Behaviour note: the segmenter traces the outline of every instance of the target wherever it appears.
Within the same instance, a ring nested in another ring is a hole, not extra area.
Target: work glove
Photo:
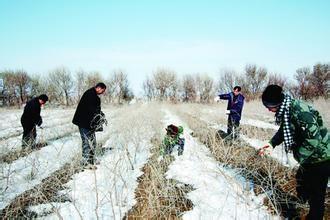
[[[263,156],[267,154],[269,154],[269,151],[268,153],[266,152],[270,149],[267,149],[272,146],[269,142],[268,144],[265,145],[258,150],[258,154],[259,156]]]

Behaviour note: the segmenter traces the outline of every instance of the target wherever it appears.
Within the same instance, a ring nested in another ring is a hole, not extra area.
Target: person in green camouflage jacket
[[[183,128],[182,126],[178,126],[178,127],[172,124],[170,125],[168,125],[166,129],[167,132],[164,138],[162,143],[160,155],[168,155],[172,153],[173,149],[177,144],[178,147],[178,154],[179,156],[182,155],[184,148],[185,139],[182,137],[183,133]]]
[[[274,147],[282,143],[284,145],[286,152],[292,151],[294,157],[300,165],[296,174],[297,186],[297,197],[303,201],[308,201],[310,208],[307,218],[315,220],[319,219],[323,219],[325,197],[328,180],[330,173],[330,139],[328,131],[324,125],[321,117],[318,111],[314,110],[312,107],[301,101],[293,99],[289,96],[284,94],[281,87],[277,85],[269,85],[262,94],[262,101],[265,107],[270,111],[275,113],[276,122],[280,125],[279,129],[267,145],[260,149],[259,154],[263,154],[266,148],[271,146]]]

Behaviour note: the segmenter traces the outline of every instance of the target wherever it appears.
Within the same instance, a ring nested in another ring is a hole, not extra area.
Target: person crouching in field
[[[263,155],[266,149],[271,146],[274,147],[282,143],[287,151],[292,151],[295,158],[300,165],[296,174],[297,187],[296,187],[298,198],[304,202],[308,201],[310,208],[306,219],[315,220],[319,220],[323,219],[325,207],[324,203],[327,185],[330,174],[330,139],[328,129],[323,125],[323,121],[318,111],[317,111],[302,101],[294,99],[283,93],[282,88],[277,85],[269,85],[264,91],[262,95],[262,101],[264,106],[270,111],[275,113],[275,119],[280,128],[267,145],[263,146],[259,151],[259,154]]]
[[[23,113],[21,117],[21,123],[23,128],[22,147],[23,149],[27,147],[31,147],[32,149],[36,147],[36,142],[35,142],[37,134],[36,131],[36,126],[41,126],[42,122],[42,117],[40,116],[41,108],[48,100],[48,96],[44,94],[41,95],[32,99],[26,103]]]
[[[79,127],[79,131],[81,136],[82,142],[82,158],[81,165],[92,169],[96,169],[95,164],[96,163],[95,158],[94,152],[96,148],[96,141],[95,132],[103,130],[100,122],[105,121],[104,116],[101,110],[101,101],[99,95],[103,94],[106,89],[106,85],[103,83],[98,83],[96,86],[89,89],[84,93],[79,102],[75,113],[72,122]]]
[[[181,126],[176,126],[172,124],[167,126],[166,131],[167,132],[163,140],[161,148],[161,155],[170,155],[172,152],[175,146],[177,146],[178,154],[179,156],[183,154],[184,148],[185,140],[182,135],[183,135],[183,127]]]
[[[238,137],[238,131],[241,118],[242,111],[245,97],[241,94],[241,88],[240,86],[236,86],[233,88],[233,92],[231,92],[227,94],[220,94],[218,95],[220,99],[228,100],[227,111],[228,118],[227,129],[227,134],[229,137],[234,139]]]

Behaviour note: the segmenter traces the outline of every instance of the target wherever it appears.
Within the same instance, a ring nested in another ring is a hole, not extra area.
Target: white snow
[[[250,125],[260,128],[269,129],[278,130],[279,126],[266,122],[260,120],[252,119],[246,118],[248,119],[243,119],[241,120],[241,124]]]
[[[41,183],[41,181],[63,166],[68,162],[72,161],[77,155],[80,149],[79,146],[79,138],[77,134],[74,136],[58,140],[38,151],[33,152],[27,156],[19,159],[10,164],[1,164],[2,176],[0,180],[1,191],[0,198],[0,210],[4,208],[17,196]]]
[[[182,156],[176,156],[176,160],[170,165],[167,174],[167,178],[175,179],[183,183],[192,185],[194,190],[188,194],[188,198],[193,202],[193,210],[184,213],[183,219],[276,219],[277,217],[271,215],[267,212],[266,207],[262,205],[262,196],[256,197],[250,189],[245,189],[246,181],[241,181],[243,178],[233,170],[223,167],[214,159],[209,150],[205,145],[201,144],[188,134],[192,131],[178,118],[167,111],[167,117],[164,124],[171,124],[184,125],[185,148]]]
[[[285,166],[291,167],[292,168],[298,165],[297,161],[294,158],[292,153],[290,153],[286,154],[284,148],[280,145],[273,148],[271,147],[267,148],[266,152],[267,156],[269,156],[275,159],[279,162]],[[268,143],[269,142],[260,140],[247,137],[246,135],[240,134],[240,138],[246,142],[251,146],[257,149],[259,149],[268,144]],[[215,129],[224,131],[225,132],[227,131],[227,127],[226,125],[216,124],[212,122],[207,121],[207,118],[206,120],[204,116],[200,119],[209,124],[209,126]],[[262,122],[259,126],[259,124],[257,124],[257,121],[252,122],[256,124],[252,125],[258,127],[263,127],[264,125]]]
[[[116,119],[111,130],[110,136],[104,146],[106,148],[112,148],[112,150],[106,153],[103,157],[99,158],[100,162],[97,166],[97,170],[86,170],[73,175],[71,180],[65,185],[67,189],[58,193],[64,195],[70,198],[71,202],[59,203],[54,203],[31,207],[30,210],[36,212],[40,215],[43,213],[53,211],[52,214],[42,217],[44,219],[57,219],[59,215],[64,219],[99,219],[122,219],[129,209],[136,203],[135,196],[135,190],[138,184],[137,179],[142,174],[141,169],[147,161],[150,155],[151,139],[155,133],[154,128],[148,121],[148,115],[144,115],[139,117],[135,114],[125,116],[127,124],[123,123],[123,118]],[[141,109],[140,113],[146,112],[145,109]]]
[[[97,133],[97,143],[104,143],[102,147],[112,149],[99,158],[100,162],[95,171],[87,170],[74,174],[63,190],[57,194],[65,196],[71,200],[62,203],[52,202],[29,207],[29,211],[35,211],[41,219],[121,219],[135,204],[135,190],[138,184],[137,179],[142,174],[141,169],[147,162],[150,155],[151,140],[156,131],[155,123],[159,123],[159,119],[151,118],[147,111],[150,107],[146,104],[142,105],[135,104],[130,106],[128,112],[118,110],[116,117],[112,117],[113,111],[106,112],[109,124],[104,132]],[[193,209],[183,214],[182,219],[278,219],[278,216],[272,216],[261,203],[265,195],[256,196],[251,189],[249,181],[239,174],[237,170],[225,167],[215,160],[208,148],[190,135],[191,129],[177,117],[167,110],[162,122],[164,127],[169,124],[184,125],[185,150],[182,156],[177,156],[174,151],[175,160],[170,165],[165,177],[193,186],[193,190],[186,195],[193,202]],[[75,110],[69,109],[61,109],[55,110],[47,109],[42,111],[44,129],[38,131],[38,140],[47,140],[49,145],[16,160],[9,164],[5,163],[1,164],[0,189],[0,210],[12,202],[16,197],[40,184],[43,180],[62,168],[66,164],[79,159],[81,154],[81,140],[77,129],[71,122]],[[0,143],[1,154],[20,149],[21,139],[21,132],[20,117],[23,110],[11,112],[7,111],[0,115],[0,119],[4,121],[0,126],[0,138],[3,138]],[[266,129],[277,129],[274,125],[258,120],[246,119],[243,123]],[[242,139],[254,147],[262,147],[265,142],[247,137],[242,135]],[[286,164],[286,159],[281,150],[278,146],[271,155]],[[204,118],[209,125],[217,129],[226,130],[226,126],[211,124]],[[61,136],[66,136],[57,140],[51,140]],[[9,139],[8,135],[12,135]]]
[[[41,129],[39,127],[35,128],[37,129],[37,137],[36,142],[45,142],[49,140],[64,136],[69,135],[76,131],[78,129],[71,123],[68,122],[64,124],[59,124],[55,126],[49,127],[43,127],[45,128]],[[10,152],[14,151],[21,150],[22,146],[22,138],[21,136],[17,136],[11,138],[0,141],[0,151],[2,155],[7,154]]]
[[[11,164],[6,163],[0,164],[1,171],[0,182],[0,210],[6,207],[16,197],[28,190],[40,184],[42,180],[49,176],[54,172],[62,168],[67,163],[72,162],[80,156],[81,152],[81,140],[79,134],[77,133],[72,133],[68,136],[51,142],[45,147],[41,148],[40,150],[34,151],[28,155],[10,163]],[[101,142],[108,138],[107,137],[111,131],[109,128],[108,132],[101,133],[97,133],[97,140]],[[56,132],[67,132],[62,128]],[[62,126],[72,126],[71,123]]]

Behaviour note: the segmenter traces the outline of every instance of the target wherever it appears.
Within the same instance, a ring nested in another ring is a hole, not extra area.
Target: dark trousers
[[[22,146],[23,149],[27,147],[28,147],[34,148],[36,146],[36,142],[35,142],[37,134],[36,133],[36,126],[27,126],[24,124],[22,124],[23,128]]]
[[[237,138],[239,135],[239,126],[240,122],[232,119],[231,117],[228,117],[227,130],[227,135],[231,137],[229,138]]]
[[[174,147],[177,146],[178,156],[182,155],[184,150],[185,139],[183,138],[179,138],[178,141],[178,143],[171,145],[165,147],[165,154],[169,154],[168,155],[172,153]]]
[[[83,163],[95,164],[95,156],[96,142],[95,131],[88,129],[79,127],[79,131],[81,136],[82,142],[82,151]]]
[[[308,201],[310,208],[309,212],[306,219],[313,220],[322,220],[323,218],[325,206],[325,198],[328,180],[330,176],[330,161],[329,161],[319,163],[310,165],[301,165],[298,170],[296,175],[297,185],[297,189],[296,187],[297,193],[299,198],[305,202]]]

